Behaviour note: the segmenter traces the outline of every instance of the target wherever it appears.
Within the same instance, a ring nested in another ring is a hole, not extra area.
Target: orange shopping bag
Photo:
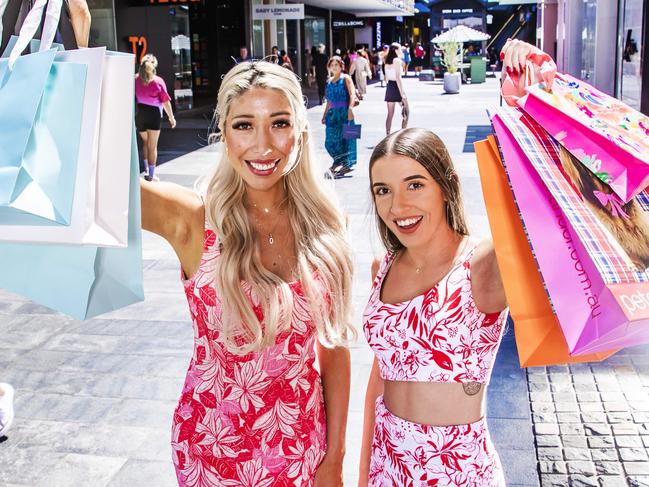
[[[490,135],[487,140],[474,143],[482,187],[498,263],[513,320],[520,363],[522,367],[601,361],[614,354],[617,350],[570,357],[569,351],[557,318],[553,311],[523,227],[500,157],[495,138]]]

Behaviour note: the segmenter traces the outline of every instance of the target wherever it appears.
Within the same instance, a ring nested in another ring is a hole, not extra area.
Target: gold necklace
[[[284,208],[281,208],[283,201],[277,206],[280,207],[277,218],[271,229],[267,233],[267,240],[268,244],[272,246],[275,242],[275,238],[273,235],[279,223],[284,212]],[[259,229],[263,228],[263,226],[258,218],[256,214],[259,210],[257,205],[253,203],[252,207],[256,209],[253,212],[253,217]],[[271,213],[269,208],[263,208],[263,212],[268,215]]]
[[[459,256],[461,256],[466,249],[469,240],[468,237],[463,237],[463,243],[460,250],[456,254],[454,257],[453,261],[453,265],[455,264]],[[419,275],[425,266],[425,264],[422,265],[417,267],[415,267],[415,273]]]

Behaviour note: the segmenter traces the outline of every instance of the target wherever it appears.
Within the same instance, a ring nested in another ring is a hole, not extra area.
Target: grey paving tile
[[[93,423],[106,417],[108,413],[119,401],[118,399],[90,397],[80,397],[63,394],[31,393],[21,393],[19,389],[16,394],[15,407],[15,413],[17,418]]]
[[[26,449],[5,449],[0,444],[0,486],[4,483],[9,483],[23,485],[34,485],[44,477],[65,454],[54,452],[48,447],[42,447]]]
[[[72,454],[65,455],[61,458],[48,470],[47,475],[43,477],[36,483],[36,487],[68,487],[72,485],[97,486],[98,487],[107,485],[107,481],[119,471],[126,461],[127,458]]]
[[[107,485],[107,487],[121,487],[129,485],[150,485],[158,487],[175,487],[178,485],[172,462],[159,462],[139,460],[128,460]]]

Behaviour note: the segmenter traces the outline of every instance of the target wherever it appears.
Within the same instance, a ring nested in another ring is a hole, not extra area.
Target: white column
[[[593,84],[599,89],[611,95],[614,95],[615,83],[617,40],[617,21],[618,7],[616,2],[610,1],[600,1],[597,3],[596,50],[597,54],[595,58],[595,73]]]

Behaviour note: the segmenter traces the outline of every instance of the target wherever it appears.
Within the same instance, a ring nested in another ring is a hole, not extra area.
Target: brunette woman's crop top
[[[473,299],[471,287],[471,261],[478,243],[471,241],[449,273],[436,285],[424,293],[404,302],[393,304],[383,303],[380,299],[382,284],[394,259],[394,254],[388,253],[382,262],[373,283],[370,298],[364,313],[363,325],[366,337],[377,358],[381,376],[384,380],[399,381],[455,382],[473,382],[488,383],[502,336],[508,309],[497,313],[485,314],[478,310]]]

